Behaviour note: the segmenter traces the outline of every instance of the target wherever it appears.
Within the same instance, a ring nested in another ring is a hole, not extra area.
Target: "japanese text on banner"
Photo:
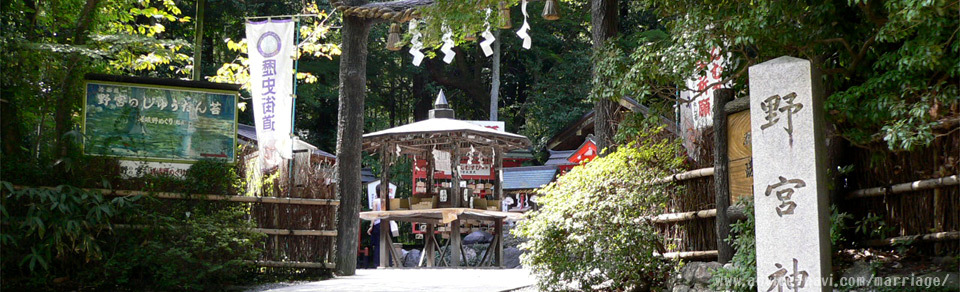
[[[246,23],[246,32],[248,45],[250,84],[260,157],[264,160],[264,168],[271,168],[279,164],[282,158],[292,157],[292,141],[290,136],[292,123],[293,81],[293,57],[296,52],[296,45],[294,41],[295,26],[293,20],[271,20]]]

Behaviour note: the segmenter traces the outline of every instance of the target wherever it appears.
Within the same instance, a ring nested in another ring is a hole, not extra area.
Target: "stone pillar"
[[[753,155],[753,168],[756,227],[757,291],[830,291],[830,287],[823,287],[820,280],[830,276],[831,268],[829,230],[829,208],[826,172],[828,168],[823,133],[823,108],[820,78],[808,60],[785,56],[749,67],[749,82]]]

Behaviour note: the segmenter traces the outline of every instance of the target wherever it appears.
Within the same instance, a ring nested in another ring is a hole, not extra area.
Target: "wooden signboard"
[[[753,197],[752,153],[750,132],[751,132],[750,110],[745,110],[727,116],[728,136],[728,161],[729,169],[728,173],[729,183],[730,201],[731,205],[735,204],[741,197]]]

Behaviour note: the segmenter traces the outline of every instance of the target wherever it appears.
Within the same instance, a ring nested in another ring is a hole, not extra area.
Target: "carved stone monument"
[[[819,77],[808,60],[784,56],[750,67],[749,76],[753,162],[753,194],[755,205],[756,231],[757,279],[758,291],[830,291],[828,287],[823,287],[821,280],[830,277],[829,207],[826,175],[827,167],[823,133],[822,94]]]

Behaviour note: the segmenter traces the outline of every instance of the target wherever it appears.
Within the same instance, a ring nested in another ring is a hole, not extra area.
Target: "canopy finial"
[[[434,109],[429,111],[429,116],[431,119],[436,118],[444,118],[455,119],[455,114],[453,109],[451,109],[444,94],[442,88],[438,94],[438,95],[434,105]]]
[[[438,94],[437,98],[434,105],[435,109],[444,108],[449,108],[449,105],[444,94],[442,89],[441,89]]]

